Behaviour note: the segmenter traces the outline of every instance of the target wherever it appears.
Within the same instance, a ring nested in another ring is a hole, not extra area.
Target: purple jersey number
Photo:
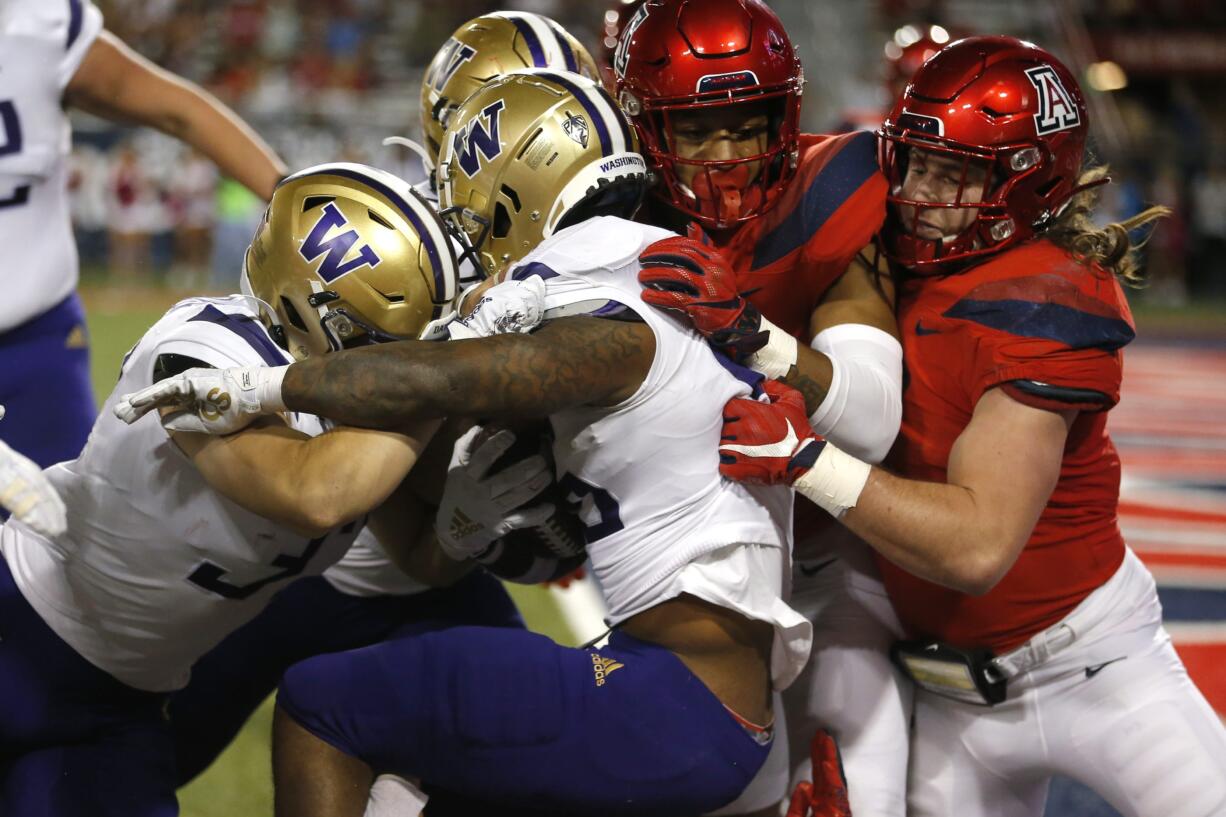
[[[14,103],[9,100],[0,101],[0,127],[3,131],[0,143],[0,157],[20,152],[23,141],[20,123]],[[10,196],[6,198],[0,198],[0,209],[23,205],[28,201],[30,185],[22,185],[15,188]]]
[[[559,480],[559,486],[563,491],[570,509],[580,518],[584,525],[584,536],[585,544],[590,544],[623,529],[624,525],[620,517],[620,509],[617,500],[607,490],[591,484],[567,472]],[[598,511],[600,518],[598,522],[589,523],[583,513],[584,497],[591,497],[593,507]]]

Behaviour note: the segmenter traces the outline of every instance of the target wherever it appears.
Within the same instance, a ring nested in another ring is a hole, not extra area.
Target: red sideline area
[[[1123,460],[1120,519],[1126,539],[1154,574],[1163,594],[1183,593],[1180,606],[1168,605],[1166,625],[1191,676],[1221,717],[1226,718],[1226,583],[1226,384],[1226,349],[1137,344],[1126,352],[1122,402],[1111,414],[1109,427]]]

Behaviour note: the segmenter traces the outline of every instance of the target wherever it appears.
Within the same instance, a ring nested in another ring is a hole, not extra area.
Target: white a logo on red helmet
[[[1037,135],[1041,136],[1056,132],[1073,128],[1081,124],[1081,118],[1078,107],[1054,70],[1050,65],[1041,65],[1024,71],[1036,90],[1039,104],[1038,111],[1034,116]]]

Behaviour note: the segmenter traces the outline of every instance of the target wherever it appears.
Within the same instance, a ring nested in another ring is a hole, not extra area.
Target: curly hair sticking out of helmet
[[[1078,181],[1082,191],[1073,196],[1065,210],[1058,215],[1046,232],[1045,237],[1083,262],[1098,264],[1111,271],[1129,286],[1138,287],[1143,285],[1143,276],[1139,268],[1137,252],[1148,238],[1134,245],[1131,235],[1137,229],[1155,224],[1160,219],[1169,215],[1172,211],[1166,206],[1152,206],[1118,223],[1112,223],[1100,228],[1091,220],[1098,195],[1094,183],[1106,178],[1109,172],[1107,166],[1099,166],[1083,172]]]

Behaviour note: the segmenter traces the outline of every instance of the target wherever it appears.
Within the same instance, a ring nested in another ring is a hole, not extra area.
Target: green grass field
[[[269,749],[272,707],[270,699],[262,706],[228,750],[197,780],[179,791],[182,817],[222,817],[272,815],[272,792]],[[96,394],[101,402],[114,386],[123,356],[181,294],[153,288],[118,290],[92,286],[81,290],[86,304],[92,350],[92,377]],[[548,594],[538,588],[510,586],[510,591],[530,627],[563,643],[575,643],[572,634],[561,620],[558,609]]]

